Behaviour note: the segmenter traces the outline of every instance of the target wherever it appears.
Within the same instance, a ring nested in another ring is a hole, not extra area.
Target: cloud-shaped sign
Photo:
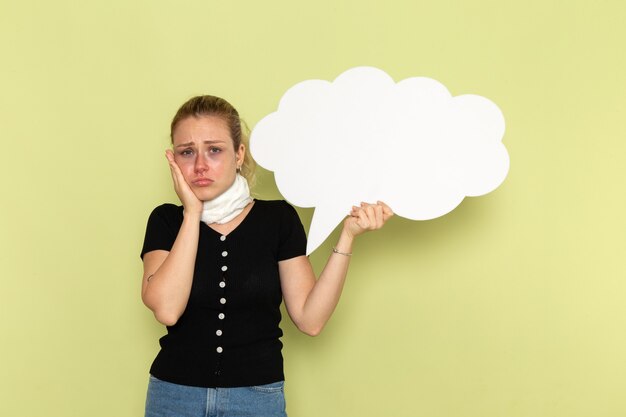
[[[308,236],[307,255],[316,249],[348,213],[352,205],[380,200],[386,202],[397,215],[414,220],[434,219],[451,211],[467,196],[478,196],[491,192],[502,183],[509,169],[509,156],[502,142],[505,126],[504,118],[498,107],[488,99],[477,95],[452,96],[445,86],[433,79],[422,77],[407,78],[397,83],[382,70],[371,67],[356,67],[343,73],[332,82],[321,80],[306,80],[290,88],[282,97],[277,110],[258,122],[251,134],[251,151],[258,164],[274,173],[278,189],[286,199],[298,207],[316,207]]]

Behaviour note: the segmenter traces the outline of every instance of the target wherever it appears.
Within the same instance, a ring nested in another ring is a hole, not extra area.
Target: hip
[[[264,417],[286,417],[284,390],[284,380],[262,385],[227,388],[209,388],[181,385],[161,380],[151,375],[149,382],[146,403],[145,417],[235,417],[255,416]]]

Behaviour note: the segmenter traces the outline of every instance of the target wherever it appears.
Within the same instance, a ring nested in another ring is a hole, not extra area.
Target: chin
[[[202,189],[200,190],[194,190],[194,193],[199,200],[204,202],[205,201],[209,201],[215,198],[221,194],[219,191],[213,190]]]

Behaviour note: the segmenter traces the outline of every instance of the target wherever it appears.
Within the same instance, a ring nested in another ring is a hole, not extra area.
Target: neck
[[[235,180],[229,189],[220,195],[213,199],[203,203],[202,221],[207,224],[223,224],[228,222],[233,219],[242,212],[245,207],[252,201],[247,182],[241,175],[236,174]]]

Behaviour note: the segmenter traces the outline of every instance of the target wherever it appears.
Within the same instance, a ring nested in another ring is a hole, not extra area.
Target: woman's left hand
[[[386,222],[394,214],[390,207],[378,200],[376,204],[362,203],[359,207],[353,206],[349,217],[344,220],[344,229],[351,237],[355,237],[367,231],[380,229]]]

